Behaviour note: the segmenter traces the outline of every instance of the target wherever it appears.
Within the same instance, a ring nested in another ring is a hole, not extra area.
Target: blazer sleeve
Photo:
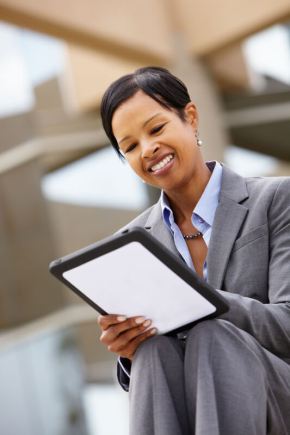
[[[127,393],[129,390],[130,377],[131,367],[131,361],[126,358],[120,357],[118,358],[117,369],[117,378],[120,385]]]
[[[268,211],[269,232],[270,238],[269,242],[268,297],[269,303],[265,304],[260,301],[222,290],[218,290],[227,300],[230,307],[229,311],[220,317],[230,322],[254,336],[262,346],[278,356],[290,363],[290,178],[284,178],[277,188]]]

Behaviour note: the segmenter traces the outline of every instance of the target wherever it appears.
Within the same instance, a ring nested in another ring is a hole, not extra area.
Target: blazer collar
[[[239,203],[243,201],[248,198],[248,191],[245,178],[236,173],[226,166],[222,164],[223,170],[221,188],[221,196],[229,198],[235,202]]]
[[[166,246],[170,251],[179,256],[179,253],[175,246],[172,235],[171,236],[170,230],[163,222],[161,202],[161,197],[153,207],[151,212],[149,215],[145,225],[145,229],[149,231],[156,238]]]
[[[220,200],[216,211],[211,236],[207,258],[208,276],[208,281],[214,288],[221,288],[224,276],[232,248],[249,209],[241,203],[249,197],[245,179],[230,169],[223,165],[223,170],[220,196]],[[145,225],[145,228],[175,254],[179,256],[169,229],[163,223],[160,199],[152,208]]]
[[[248,208],[242,204],[248,197],[248,191],[245,179],[228,168],[223,165],[223,172],[219,206],[217,208],[213,225],[207,258],[208,276],[208,281],[214,288],[221,288],[229,259],[234,243],[237,238],[243,223],[248,213]]]

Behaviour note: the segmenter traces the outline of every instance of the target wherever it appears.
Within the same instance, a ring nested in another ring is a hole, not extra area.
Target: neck
[[[189,182],[174,191],[165,192],[169,200],[177,225],[179,225],[188,220],[192,221],[191,220],[192,212],[199,200],[203,193],[210,178],[211,173],[205,162],[201,162],[203,163],[197,167],[194,174],[191,178]]]

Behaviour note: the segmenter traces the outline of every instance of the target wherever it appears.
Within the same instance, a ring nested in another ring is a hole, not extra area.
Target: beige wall
[[[86,111],[98,107],[104,91],[110,83],[125,74],[130,73],[142,65],[142,63],[124,59],[122,60],[118,57],[89,49],[74,45],[68,45],[67,50],[67,56],[68,66],[66,74],[67,85],[72,96],[71,104],[74,109],[78,111]]]
[[[0,13],[7,21],[12,20],[18,24],[22,21],[23,25],[34,26],[38,27],[41,23],[43,30],[60,35],[60,33],[76,40],[79,36],[80,39],[87,37],[91,38],[91,45],[95,39],[96,49],[98,44],[105,49],[111,42],[120,46],[125,45],[134,49],[147,51],[163,57],[168,54],[168,31],[166,17],[164,13],[164,5],[167,1],[145,0],[128,0],[124,1],[114,0],[103,1],[87,0],[78,1],[70,0],[43,2],[35,0],[0,0]]]
[[[203,55],[210,53],[218,48],[228,45],[273,24],[290,18],[290,0],[196,0],[174,0],[178,3],[181,22],[192,52]]]
[[[41,173],[37,161],[33,160],[4,173],[0,174],[0,264],[0,328],[6,328],[24,323],[45,315],[63,306],[64,301],[60,285],[48,274],[48,264],[56,255],[54,248],[54,238],[51,230],[46,207],[40,188]]]
[[[248,89],[251,81],[250,76],[249,69],[245,60],[243,48],[241,43],[237,43],[217,51],[206,57],[205,62],[208,66],[219,88],[229,92],[232,91]]]
[[[67,71],[65,82],[72,95],[72,107],[85,111],[97,107],[103,91],[112,80],[145,64],[169,65],[175,62],[175,55],[172,43],[173,34],[177,31],[182,33],[190,54],[206,56],[209,68],[223,86],[244,87],[248,85],[248,77],[242,54],[236,42],[261,29],[290,17],[290,4],[289,0],[162,0],[127,0],[123,1],[113,0],[70,0],[43,2],[32,0],[0,0],[0,18],[11,22],[62,38],[69,42],[68,57],[71,71]]]
[[[180,25],[184,29],[187,41],[192,52],[196,54],[207,54],[215,49],[232,43],[274,23],[290,17],[290,7],[289,0],[179,0],[128,0],[124,1],[114,0],[101,1],[91,0],[70,0],[43,2],[35,0],[0,0],[0,18],[23,26],[27,26],[66,39],[99,49],[109,51],[117,56],[125,56],[125,51],[120,47],[127,47],[128,55],[132,48],[131,55],[138,59],[138,49],[140,60],[144,52],[166,59],[170,54],[170,21],[168,17],[168,9],[172,1],[179,16]]]
[[[19,114],[4,118],[0,118],[0,153],[7,150],[12,147],[27,141],[31,139],[35,134],[36,129],[35,120],[32,112],[28,112]]]

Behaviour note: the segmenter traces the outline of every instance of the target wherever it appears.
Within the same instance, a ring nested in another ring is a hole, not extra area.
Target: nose
[[[159,150],[160,146],[159,144],[154,141],[147,140],[143,140],[141,144],[141,150],[142,158],[147,159],[149,159],[153,157],[155,153]]]

